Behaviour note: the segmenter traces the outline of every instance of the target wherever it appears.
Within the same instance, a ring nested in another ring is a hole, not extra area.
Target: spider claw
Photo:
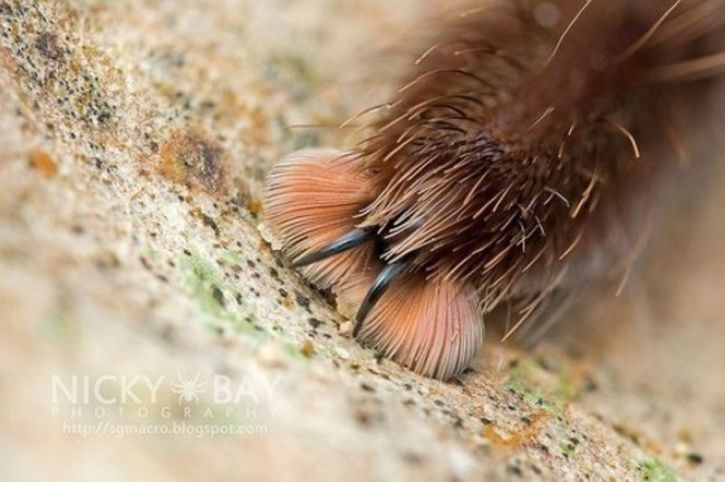
[[[355,325],[353,331],[353,337],[357,337],[364,323],[365,319],[380,298],[389,287],[391,283],[410,263],[410,259],[408,258],[387,265],[379,274],[368,291],[356,314],[355,321]]]
[[[323,260],[354,248],[370,240],[374,237],[374,230],[367,228],[356,228],[331,242],[319,250],[304,256],[294,261],[291,265],[295,268],[300,268]]]

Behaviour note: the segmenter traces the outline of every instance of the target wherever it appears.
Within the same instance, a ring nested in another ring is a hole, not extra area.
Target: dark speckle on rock
[[[224,307],[225,305],[225,300],[224,295],[220,288],[216,285],[212,285],[211,288],[211,293],[214,299],[220,306]]]
[[[218,226],[214,219],[202,212],[200,212],[199,217],[204,225],[212,229],[212,230],[217,237],[221,234]]]
[[[424,461],[424,457],[419,454],[412,452],[404,452],[402,455],[403,460],[413,465],[419,465],[423,463]]]
[[[694,465],[699,465],[703,463],[704,459],[702,455],[695,453],[689,453],[687,457],[689,462]]]
[[[362,426],[367,427],[373,425],[373,418],[369,412],[363,410],[359,410],[354,413],[354,417],[357,422]]]
[[[307,309],[309,309],[310,303],[310,299],[298,292],[295,292],[295,300],[300,307]]]
[[[517,465],[510,465],[507,467],[507,471],[512,474],[518,477],[522,477],[523,476],[523,472],[521,468]]]
[[[50,32],[43,32],[36,37],[35,46],[42,56],[50,60],[56,61],[64,59],[65,51],[61,46],[57,34]]]
[[[183,183],[191,187],[197,187],[209,192],[217,192],[224,189],[227,171],[225,153],[220,144],[200,129],[191,128],[189,129],[180,129],[173,132],[159,148],[160,161],[158,169],[161,174],[177,182]]]
[[[592,378],[587,378],[583,387],[585,391],[591,393],[597,391],[598,387],[598,385],[595,380],[591,379]]]

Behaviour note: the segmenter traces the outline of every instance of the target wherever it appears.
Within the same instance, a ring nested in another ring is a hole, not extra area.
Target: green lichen
[[[186,289],[205,315],[204,322],[205,326],[214,332],[221,333],[229,329],[237,334],[244,335],[250,339],[259,341],[267,338],[267,333],[263,330],[259,329],[254,316],[240,310],[244,305],[244,299],[225,278],[223,274],[211,263],[194,250],[189,250],[189,254],[182,257],[178,264],[181,270]]]
[[[670,467],[658,459],[653,458],[651,459],[646,459],[638,464],[638,470],[643,476],[644,480],[651,482],[678,482],[679,479],[675,471]]]
[[[161,259],[161,253],[157,250],[150,246],[147,246],[143,251],[143,256],[150,260],[157,261]]]
[[[227,320],[233,320],[231,313],[227,310],[224,291],[230,291],[224,278],[212,264],[204,259],[196,252],[192,251],[190,255],[183,257],[179,263],[184,274],[185,283],[188,290],[204,312],[212,315],[216,318]]]
[[[533,360],[529,359],[522,359],[511,370],[508,384],[509,388],[533,405],[537,405],[553,415],[560,415],[565,405],[577,395],[577,389],[570,375],[569,370],[565,367],[555,374],[549,373]]]
[[[562,455],[563,455],[568,458],[572,458],[573,457],[575,453],[575,449],[572,445],[568,444],[560,444],[559,448],[560,448]]]
[[[205,316],[202,321],[210,331],[222,333],[227,330],[258,343],[264,342],[270,338],[268,331],[263,329],[255,315],[241,310],[243,303],[239,296],[231,296],[236,292],[234,288],[224,277],[223,273],[197,251],[190,248],[187,254],[180,259],[178,264],[181,270],[186,288],[190,295],[198,304]],[[296,344],[288,341],[283,341],[284,351],[292,358],[298,360],[306,359]],[[234,257],[242,258],[236,252]],[[225,257],[233,252],[227,251]]]
[[[236,334],[247,335],[253,337],[266,337],[266,332],[260,326],[253,315],[249,315],[240,320],[239,318],[232,320],[232,328]]]
[[[224,260],[237,265],[241,265],[244,261],[243,256],[239,253],[235,251],[231,250],[225,250],[222,255]]]

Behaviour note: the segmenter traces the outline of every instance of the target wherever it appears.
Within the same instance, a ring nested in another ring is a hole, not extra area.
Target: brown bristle
[[[536,1],[495,2],[472,11],[436,34],[403,81],[398,95],[384,115],[372,124],[372,134],[346,161],[307,161],[303,169],[286,162],[269,177],[267,213],[293,257],[316,251],[354,227],[376,233],[376,240],[312,267],[308,274],[325,287],[337,287],[362,308],[359,314],[362,338],[403,364],[427,375],[445,379],[462,371],[476,352],[468,349],[470,341],[482,338],[469,319],[477,313],[488,313],[505,300],[516,306],[520,321],[547,314],[554,291],[577,289],[580,285],[626,272],[641,250],[658,182],[675,168],[676,151],[683,150],[672,134],[703,121],[709,96],[725,66],[721,48],[725,23],[725,3],[708,0],[632,0],[582,1],[560,0],[554,4],[561,19],[554,26],[540,20]],[[386,266],[400,266],[403,272],[384,294],[375,293],[371,311],[362,292],[388,286]],[[312,173],[329,167],[337,172]]]

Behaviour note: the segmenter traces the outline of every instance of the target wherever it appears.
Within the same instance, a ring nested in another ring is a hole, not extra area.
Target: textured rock
[[[264,173],[283,153],[309,145],[350,143],[354,136],[332,129],[294,129],[292,124],[334,124],[376,101],[392,86],[369,82],[396,60],[371,64],[377,49],[401,37],[422,20],[421,2],[372,0],[233,0],[43,1],[0,0],[0,401],[0,472],[3,480],[299,480],[469,480],[634,480],[725,479],[725,387],[721,380],[725,271],[719,198],[681,228],[674,228],[641,277],[650,281],[620,299],[608,298],[566,321],[556,335],[532,353],[490,343],[474,370],[448,385],[415,376],[349,340],[349,328],[326,300],[280,261],[258,233],[261,217],[258,191]],[[53,380],[85,375],[95,380],[107,374],[166,378],[157,396],[111,404],[111,412],[97,417],[98,396],[74,419],[74,406],[52,402]],[[108,431],[123,424],[145,427],[184,421],[201,425],[228,423],[261,428],[252,434],[222,436],[113,434]],[[231,414],[209,421],[202,411],[187,419],[184,408],[219,410],[210,387],[219,375],[236,384],[256,381],[246,394],[274,387],[268,400],[243,399]],[[100,434],[71,434],[69,424],[99,426]],[[185,396],[178,382],[191,380],[197,388]],[[169,419],[157,411],[161,405],[173,408]]]

